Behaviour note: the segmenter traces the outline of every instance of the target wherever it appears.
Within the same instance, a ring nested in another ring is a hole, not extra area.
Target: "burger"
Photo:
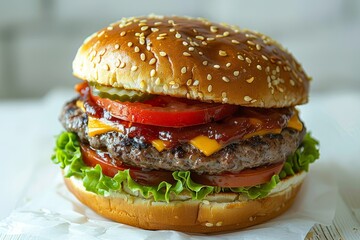
[[[78,96],[63,107],[60,120],[66,131],[57,137],[53,162],[61,167],[67,188],[83,203],[102,216],[118,222],[146,229],[166,229],[202,233],[236,230],[265,222],[285,212],[294,201],[311,163],[319,157],[318,143],[306,130],[296,106],[307,102],[310,79],[295,58],[278,43],[263,34],[229,25],[213,23],[207,20],[181,17],[150,16],[142,17],[123,18],[87,38],[76,54],[73,64],[73,74],[83,81],[75,86]]]

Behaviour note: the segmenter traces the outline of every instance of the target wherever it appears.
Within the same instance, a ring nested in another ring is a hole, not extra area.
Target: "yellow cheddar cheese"
[[[82,110],[84,113],[85,111],[85,110],[83,102],[79,100],[76,101],[76,106]]]
[[[95,136],[99,134],[105,133],[111,131],[116,131],[121,132],[121,130],[115,127],[105,123],[97,119],[92,117],[88,117],[88,135],[91,137]]]
[[[151,141],[153,147],[155,147],[159,152],[163,151],[166,147],[166,146],[163,140],[158,139],[156,140]]]
[[[297,113],[293,115],[290,119],[288,123],[288,126],[286,127],[292,128],[298,131],[301,131],[303,129],[303,125],[298,116],[298,113]]]
[[[207,156],[209,156],[218,151],[222,148],[222,145],[221,145],[215,140],[202,135],[200,135],[190,140],[190,142],[193,146],[197,148],[203,153]]]

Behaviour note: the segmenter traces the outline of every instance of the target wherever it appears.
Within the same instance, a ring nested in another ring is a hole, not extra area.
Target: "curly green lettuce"
[[[183,192],[191,193],[192,199],[201,200],[205,198],[208,194],[223,192],[230,192],[241,193],[252,199],[256,199],[266,197],[276,186],[280,180],[293,175],[299,172],[309,170],[309,165],[319,158],[318,141],[311,137],[309,133],[305,136],[303,142],[294,154],[288,157],[279,175],[274,175],[269,182],[255,186],[248,187],[228,188],[209,186],[196,183],[192,180],[190,171],[175,171],[171,174],[176,182],[172,184],[164,181],[156,186],[145,186],[138,183],[131,178],[129,170],[119,171],[114,177],[110,177],[103,174],[101,166],[90,167],[84,164],[81,156],[80,145],[76,134],[69,132],[63,132],[57,137],[55,151],[51,159],[54,163],[59,165],[64,171],[64,176],[68,178],[73,176],[83,180],[83,184],[86,190],[100,195],[107,196],[112,192],[121,191],[126,188],[133,192],[137,192],[145,198],[154,198],[155,201],[164,201],[169,202],[172,194],[178,195]]]

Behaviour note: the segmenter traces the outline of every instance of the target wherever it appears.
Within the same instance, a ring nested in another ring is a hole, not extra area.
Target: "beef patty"
[[[300,132],[289,128],[284,128],[280,134],[269,134],[261,136],[255,136],[248,139],[238,141],[230,144],[210,156],[206,156],[189,143],[184,143],[170,149],[166,149],[160,152],[150,144],[145,142],[144,137],[139,137],[131,138],[119,132],[112,131],[92,137],[88,137],[87,116],[81,109],[76,106],[76,99],[65,105],[61,114],[60,120],[66,130],[77,134],[81,142],[90,144],[93,148],[108,152],[115,161],[121,161],[129,165],[147,169],[161,169],[173,171],[178,170],[189,170],[199,173],[218,174],[222,172],[237,172],[247,168],[251,168],[285,161],[288,156],[295,152],[302,140],[306,131],[305,128]]]

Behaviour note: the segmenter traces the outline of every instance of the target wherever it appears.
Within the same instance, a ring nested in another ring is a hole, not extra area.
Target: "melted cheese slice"
[[[88,135],[91,137],[93,137],[99,134],[102,134],[111,131],[115,131],[122,132],[120,129],[105,123],[95,118],[89,116],[88,119]]]
[[[190,144],[197,148],[203,153],[207,156],[209,156],[218,151],[222,148],[222,145],[221,145],[215,140],[202,135],[200,135],[190,140]]]

